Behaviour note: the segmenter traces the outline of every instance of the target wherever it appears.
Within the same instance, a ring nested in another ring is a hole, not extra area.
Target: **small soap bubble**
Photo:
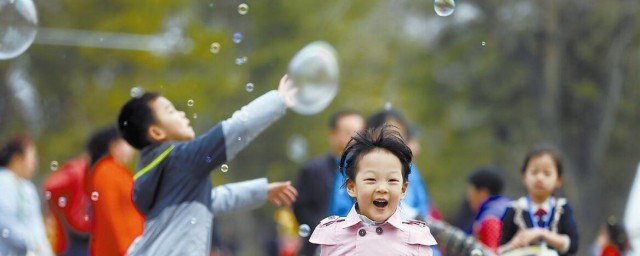
[[[486,42],[484,40],[482,43],[482,46],[485,46],[486,44]]]
[[[434,3],[434,9],[436,13],[440,16],[448,16],[452,14],[455,10],[455,1],[453,0],[435,0]]]
[[[384,109],[387,110],[387,111],[392,109],[392,107],[393,107],[391,102],[386,102],[384,105]]]
[[[197,223],[197,219],[195,218],[191,218],[190,222],[192,225]]]
[[[123,124],[123,126],[127,126],[128,125],[128,121],[124,121]]]
[[[299,229],[298,234],[302,237],[308,237],[310,233],[310,229],[309,225],[305,224],[303,224],[299,226]]]
[[[187,101],[187,105],[190,107],[192,107],[194,105],[194,101],[191,99]]]
[[[197,119],[198,116],[197,113],[194,113],[193,116],[194,119]]]
[[[99,193],[95,191],[91,193],[91,200],[94,201],[98,201],[99,197]]]
[[[238,13],[242,15],[248,14],[247,13],[249,8],[247,4],[245,3],[241,3],[238,7]]]
[[[59,165],[57,161],[55,161],[55,160],[51,162],[50,167],[51,171],[55,171],[57,170]]]
[[[207,156],[206,155],[205,160],[207,163],[211,163],[212,159],[212,157],[211,156]]]
[[[85,215],[84,218],[85,221],[89,221],[89,216],[87,215]]]
[[[142,96],[144,93],[144,89],[140,86],[136,86],[132,88],[131,88],[130,92],[130,96],[134,98],[138,98]]]
[[[249,117],[249,112],[244,109],[243,108],[240,112],[240,117],[239,115],[240,120],[244,122],[248,121]]]
[[[240,141],[243,139],[240,137],[238,137],[237,140]]]
[[[221,47],[220,43],[216,42],[215,42],[211,44],[210,48],[210,52],[214,54],[215,54],[219,53]]]
[[[247,83],[246,86],[246,91],[248,92],[252,92],[254,89],[254,84],[252,83]]]
[[[241,41],[242,43],[243,37],[242,33],[238,32],[237,32],[233,34],[232,40],[234,43],[239,44]]]
[[[67,201],[65,197],[62,197],[58,198],[58,206],[62,208],[66,207],[67,203]]]
[[[476,248],[477,249],[473,249],[470,254],[472,256],[482,256],[483,254],[480,249]]]
[[[4,238],[8,238],[10,234],[10,231],[9,230],[5,228],[5,229],[2,230],[2,237]]]
[[[228,167],[229,168],[227,164],[223,164],[221,167],[221,171],[226,173],[228,171]]]
[[[210,3],[209,6],[211,8],[215,5],[212,3]]]

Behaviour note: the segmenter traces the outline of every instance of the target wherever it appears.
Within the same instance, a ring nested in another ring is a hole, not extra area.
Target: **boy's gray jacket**
[[[270,91],[234,113],[232,117],[220,123],[204,134],[189,142],[172,142],[147,146],[141,152],[137,163],[133,196],[133,201],[137,208],[146,218],[143,235],[134,240],[128,251],[127,255],[209,255],[210,248],[213,218],[215,214],[254,208],[264,203],[267,196],[267,182],[265,178],[224,185],[212,189],[210,172],[231,159],[253,139],[272,123],[284,115],[286,108],[279,94],[275,91]],[[231,168],[230,171],[242,171]]]

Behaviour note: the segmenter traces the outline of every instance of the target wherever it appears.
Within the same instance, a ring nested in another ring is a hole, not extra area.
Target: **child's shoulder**
[[[337,223],[342,222],[345,220],[345,217],[340,217],[336,215],[331,215],[333,216],[326,217],[325,219],[321,220],[319,226],[318,224],[317,228],[325,228],[330,227]]]

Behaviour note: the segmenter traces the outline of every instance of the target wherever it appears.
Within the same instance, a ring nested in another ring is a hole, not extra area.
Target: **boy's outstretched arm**
[[[268,199],[278,206],[282,204],[289,205],[294,201],[297,196],[297,191],[291,186],[290,182],[276,182],[268,184],[266,177],[257,179],[218,186],[212,189],[211,198],[212,196],[212,208],[214,215],[232,212],[255,209],[263,204]]]

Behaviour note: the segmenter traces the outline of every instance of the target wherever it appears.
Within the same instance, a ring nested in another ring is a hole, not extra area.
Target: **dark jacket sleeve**
[[[516,232],[518,231],[518,227],[514,222],[514,218],[515,212],[513,208],[509,207],[502,218],[502,232],[500,240],[500,245],[503,245],[507,243],[514,237]]]
[[[572,255],[576,253],[578,249],[579,243],[579,239],[577,227],[573,214],[572,209],[569,204],[563,205],[564,211],[561,217],[559,223],[559,233],[568,235],[570,239],[570,246],[568,251],[565,255]]]
[[[317,186],[318,182],[314,178],[313,170],[316,168],[311,164],[307,164],[300,169],[298,177],[296,181],[295,186],[299,193],[297,198],[293,205],[293,212],[299,224],[306,224],[313,229],[319,223],[315,223],[318,215],[317,205],[318,203],[316,199],[318,191]]]

